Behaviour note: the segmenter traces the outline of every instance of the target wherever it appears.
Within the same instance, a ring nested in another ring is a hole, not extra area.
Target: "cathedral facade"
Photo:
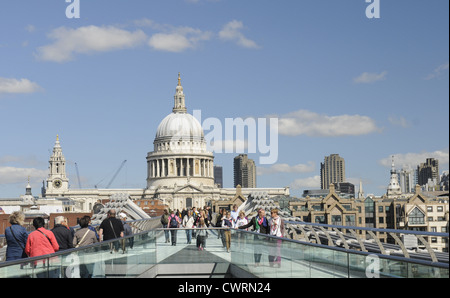
[[[230,199],[236,195],[236,188],[221,188],[214,184],[214,154],[208,151],[202,127],[198,120],[187,112],[185,97],[179,73],[174,98],[172,112],[161,121],[156,132],[153,151],[147,153],[147,174],[146,187],[142,189],[78,189],[69,187],[69,180],[66,175],[65,166],[65,160],[58,135],[56,140],[52,155],[49,160],[49,174],[45,184],[45,197],[50,198],[60,197],[71,198],[86,209],[93,205],[98,199],[107,199],[118,193],[127,193],[131,199],[158,199],[171,208],[180,210],[184,208],[203,206],[214,201]],[[248,195],[255,191],[265,191],[270,196],[289,195],[289,187],[284,188],[242,188],[242,195]]]

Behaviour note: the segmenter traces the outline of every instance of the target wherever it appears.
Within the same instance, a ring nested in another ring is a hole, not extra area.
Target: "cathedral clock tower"
[[[59,136],[57,135],[55,144],[52,155],[49,161],[49,175],[47,179],[46,192],[46,196],[57,196],[62,194],[68,190],[69,181],[66,175],[65,166],[66,162],[63,154],[62,153],[62,149],[60,145]]]

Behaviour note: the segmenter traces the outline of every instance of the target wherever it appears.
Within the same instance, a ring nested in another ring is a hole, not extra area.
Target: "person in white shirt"
[[[248,220],[245,216],[245,213],[242,211],[240,211],[239,214],[239,216],[235,222],[235,227],[238,228],[241,226],[248,224]]]
[[[245,216],[245,215],[244,211],[240,211],[239,214],[239,216],[236,221],[235,226],[237,229],[241,226],[246,225],[248,224],[248,220]],[[237,233],[237,244],[238,248],[243,248],[244,246],[245,235],[244,235],[241,233]],[[244,229],[247,230],[249,229]]]
[[[185,215],[183,219],[182,226],[187,229],[186,230],[187,244],[191,244],[192,234],[192,229],[194,224],[194,220],[193,211],[191,210],[189,210],[187,215]]]
[[[278,215],[278,209],[271,209],[271,218],[269,221],[269,227],[270,225],[269,233],[270,235],[279,237],[283,237],[285,232],[284,220]],[[271,267],[275,266],[277,267],[281,267],[281,246],[282,240],[278,239],[271,239],[272,241],[271,245],[269,249],[269,263]]]
[[[238,217],[239,214],[237,210],[238,210],[238,208],[236,204],[233,205],[233,210],[231,212],[231,216],[234,222],[235,224]]]

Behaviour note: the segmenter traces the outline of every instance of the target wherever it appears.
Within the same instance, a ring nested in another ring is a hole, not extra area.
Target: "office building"
[[[217,187],[222,188],[223,186],[223,170],[222,166],[218,166],[214,165],[214,183],[215,183]]]
[[[417,168],[417,183],[421,186],[423,186],[427,184],[429,179],[430,179],[436,183],[439,184],[439,161],[433,158],[427,158],[425,163],[421,163]]]
[[[333,183],[334,184],[345,182],[345,162],[344,158],[340,157],[339,154],[332,154],[324,158],[324,163],[321,163],[321,189],[329,189],[329,185]]]
[[[256,188],[256,167],[255,163],[252,159],[248,159],[248,156],[245,154],[241,154],[234,158],[234,187],[240,184],[242,188]]]

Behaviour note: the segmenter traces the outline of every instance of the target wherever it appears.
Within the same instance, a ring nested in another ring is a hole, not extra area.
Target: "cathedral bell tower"
[[[53,150],[53,152],[49,160],[49,174],[47,179],[46,192],[46,196],[55,196],[59,195],[68,190],[69,181],[66,175],[65,166],[66,162],[60,145],[59,136],[57,135],[55,144]]]

